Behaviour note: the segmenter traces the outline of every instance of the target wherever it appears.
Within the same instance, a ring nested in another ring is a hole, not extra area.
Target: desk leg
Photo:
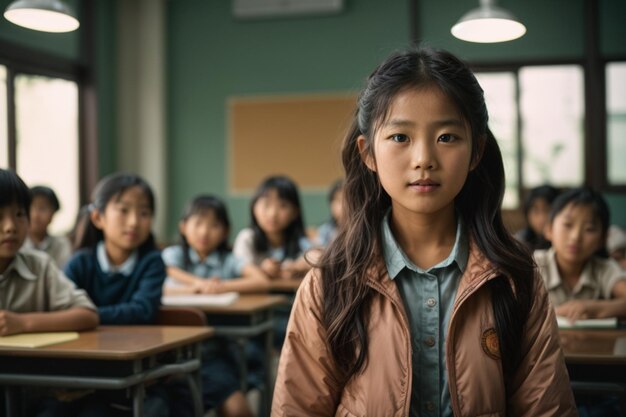
[[[266,380],[265,382],[266,386],[262,397],[261,416],[269,416],[271,412],[271,403],[273,395],[273,380],[272,376],[273,370],[273,363],[274,333],[273,326],[266,332],[265,339],[265,363],[266,367],[265,371]],[[270,321],[273,320],[271,312],[270,314]]]
[[[18,402],[17,387],[6,386],[4,387],[5,405],[5,412],[7,417],[15,417],[20,415],[18,411]]]
[[[133,417],[143,417],[144,411],[145,387],[144,382],[140,382],[132,388],[133,396]],[[136,360],[133,365],[134,373],[137,374],[142,371],[142,360]]]
[[[204,413],[203,401],[202,396],[202,390],[201,373],[202,363],[200,368],[192,373],[188,375],[188,381],[194,405],[194,415],[197,417],[202,417]],[[202,357],[202,343],[196,343],[193,348],[194,352],[194,356],[199,359],[203,358]]]
[[[248,367],[247,362],[246,347],[248,340],[247,338],[237,338],[236,343],[239,351],[238,355],[240,359],[239,364],[239,369],[241,380],[241,389],[244,396],[247,392],[248,384],[247,377],[248,379]]]
[[[143,417],[144,411],[143,413],[145,394],[145,387],[143,383],[138,383],[133,389],[133,417]]]

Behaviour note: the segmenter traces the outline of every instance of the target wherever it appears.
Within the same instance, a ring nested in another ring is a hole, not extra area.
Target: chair
[[[622,416],[626,416],[626,384],[618,383],[603,383],[595,382],[575,381],[571,381],[572,390],[575,396],[580,395],[602,396],[613,395],[617,397],[619,402],[620,413]]]
[[[190,307],[181,307],[161,306],[157,314],[155,324],[159,325],[182,326],[207,326],[207,321],[206,314],[198,309]]]

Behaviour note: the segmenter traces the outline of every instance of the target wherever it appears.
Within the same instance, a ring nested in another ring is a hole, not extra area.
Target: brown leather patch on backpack
[[[481,346],[483,350],[490,358],[498,360],[500,359],[500,355],[499,340],[497,332],[494,328],[489,328],[482,333],[481,340]]]

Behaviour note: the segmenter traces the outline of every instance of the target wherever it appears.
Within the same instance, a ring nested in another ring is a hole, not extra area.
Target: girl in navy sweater
[[[159,309],[162,287],[166,274],[164,264],[155,244],[151,229],[155,208],[154,194],[145,180],[136,175],[125,173],[116,173],[103,178],[93,191],[92,202],[79,220],[76,229],[76,241],[77,251],[65,266],[65,274],[81,288],[85,290],[97,306],[101,324],[110,325],[148,324],[153,322]],[[119,415],[119,409],[129,406],[126,399],[114,392],[101,391],[77,401],[57,404],[55,415],[97,416],[102,415]],[[144,406],[144,415],[152,417],[168,417],[169,413],[169,401],[161,384],[156,384],[148,393]]]
[[[79,287],[85,289],[97,306],[101,324],[148,324],[154,321],[160,302],[162,285],[166,275],[165,267],[154,241],[151,229],[155,206],[154,195],[149,185],[140,177],[132,174],[116,173],[102,179],[94,190],[88,214],[81,221],[78,234],[77,252],[66,265],[65,272]]]

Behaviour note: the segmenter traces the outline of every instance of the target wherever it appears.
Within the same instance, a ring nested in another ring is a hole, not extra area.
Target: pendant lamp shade
[[[69,32],[77,29],[80,25],[75,13],[66,3],[61,0],[16,0],[7,7],[4,13],[4,17],[11,22],[17,25],[34,30],[57,33],[65,32]]]
[[[451,29],[451,33],[457,38],[468,42],[487,43],[493,43],[513,40],[522,37],[526,32],[526,27],[516,18],[510,12],[495,5],[495,0],[480,0],[480,7],[472,10],[465,14]]]

